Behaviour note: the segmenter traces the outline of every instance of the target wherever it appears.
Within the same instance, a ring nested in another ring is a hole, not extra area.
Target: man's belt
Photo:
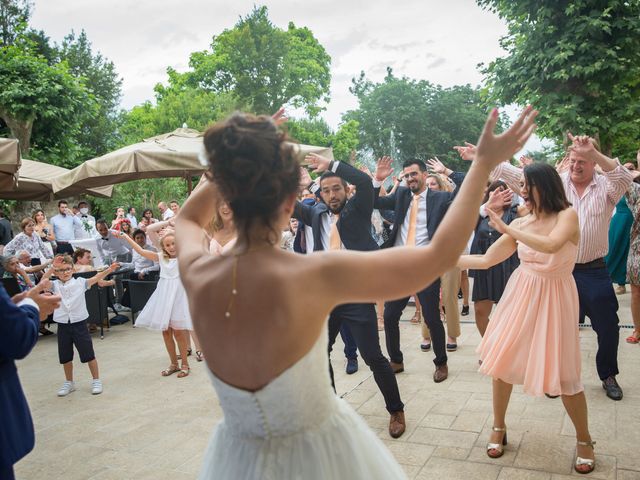
[[[576,270],[595,269],[606,268],[606,264],[603,257],[601,257],[596,259],[589,262],[581,263],[576,263],[574,269]]]

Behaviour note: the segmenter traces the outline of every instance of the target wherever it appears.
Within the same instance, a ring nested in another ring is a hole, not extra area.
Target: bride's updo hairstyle
[[[246,235],[255,224],[272,227],[275,241],[279,241],[281,234],[273,223],[277,218],[279,208],[284,200],[297,192],[300,178],[299,164],[295,157],[292,144],[287,143],[286,133],[280,132],[270,117],[239,113],[235,113],[227,119],[217,123],[205,132],[204,141],[209,170],[206,174],[217,186],[233,212],[236,228]]]

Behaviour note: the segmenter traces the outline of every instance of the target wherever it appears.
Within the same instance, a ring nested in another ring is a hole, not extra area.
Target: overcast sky
[[[506,33],[506,26],[497,16],[478,7],[474,0],[368,0],[335,1],[272,0],[267,2],[271,20],[282,29],[292,20],[296,25],[309,27],[332,58],[331,102],[323,116],[335,129],[342,113],[357,106],[357,102],[348,90],[353,77],[363,70],[369,79],[379,81],[385,76],[387,66],[392,66],[395,74],[428,81],[446,86],[469,83],[476,86],[483,80],[476,65],[488,62],[504,53],[499,46],[499,38]],[[33,27],[44,30],[54,41],[59,41],[71,30],[85,30],[94,49],[113,61],[123,80],[122,107],[129,108],[153,97],[153,88],[156,83],[166,81],[166,67],[171,66],[182,72],[187,68],[190,52],[208,49],[213,35],[233,26],[241,15],[246,16],[257,2],[241,0],[232,1],[204,0],[36,0],[31,23]]]

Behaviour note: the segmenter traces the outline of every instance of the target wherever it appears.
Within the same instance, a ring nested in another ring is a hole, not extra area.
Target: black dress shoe
[[[467,305],[463,305],[462,308],[461,312],[461,316],[465,316],[469,315],[469,306]]]
[[[356,373],[358,370],[358,362],[356,358],[352,358],[354,359],[347,359],[346,374],[350,375]]]
[[[545,396],[550,399],[555,399],[559,397],[559,395],[553,395],[546,393],[545,392]]]
[[[606,391],[606,395],[613,400],[620,401],[623,397],[623,392],[621,388],[617,382],[614,376],[611,376],[602,381],[602,386]]]

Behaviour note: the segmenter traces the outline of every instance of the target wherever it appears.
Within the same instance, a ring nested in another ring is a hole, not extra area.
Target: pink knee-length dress
[[[583,391],[581,380],[581,360],[578,323],[579,307],[577,288],[572,274],[577,254],[577,246],[568,241],[559,251],[553,254],[541,253],[519,242],[518,253],[521,263],[511,276],[478,349],[482,362],[479,372],[511,384],[520,384],[524,386],[524,392],[538,397],[546,393],[552,395],[572,395]]]

